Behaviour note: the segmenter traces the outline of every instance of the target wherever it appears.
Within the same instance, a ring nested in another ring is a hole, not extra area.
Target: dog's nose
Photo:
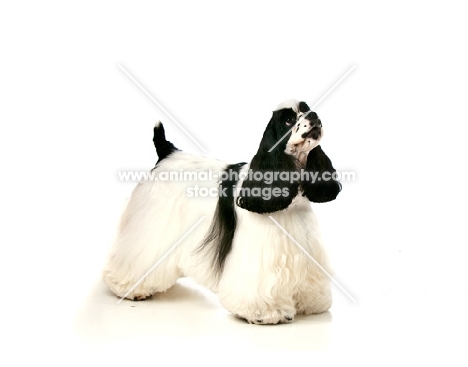
[[[322,127],[322,125],[321,120],[317,118],[318,119],[315,119],[312,123],[312,127]]]

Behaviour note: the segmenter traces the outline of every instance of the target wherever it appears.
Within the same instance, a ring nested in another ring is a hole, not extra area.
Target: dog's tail
[[[159,120],[155,125],[154,130],[153,141],[158,157],[158,163],[174,152],[180,150],[174,146],[171,142],[166,140],[164,126]]]

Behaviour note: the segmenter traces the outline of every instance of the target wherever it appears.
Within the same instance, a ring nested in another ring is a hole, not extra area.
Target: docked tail
[[[178,150],[172,143],[166,140],[165,133],[162,123],[159,120],[154,127],[154,133],[153,140],[156,151],[159,159],[158,159],[157,163],[164,159],[172,153]]]

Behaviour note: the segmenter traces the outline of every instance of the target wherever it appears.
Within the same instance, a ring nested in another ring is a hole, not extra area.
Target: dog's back
[[[222,172],[214,173],[219,180],[218,201],[212,218],[209,218],[211,225],[210,229],[203,241],[197,249],[198,252],[204,252],[213,258],[213,269],[219,273],[221,272],[225,261],[231,249],[236,227],[237,218],[235,207],[235,188],[239,181],[239,171],[248,163],[243,162],[239,163],[226,165]],[[175,152],[181,151],[166,139],[163,124],[159,121],[154,128],[153,140],[158,156],[158,161],[156,166],[163,160]],[[195,196],[194,187],[188,189],[187,194],[191,197]]]

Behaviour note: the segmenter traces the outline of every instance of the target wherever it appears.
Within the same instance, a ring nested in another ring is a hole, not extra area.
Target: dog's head
[[[318,146],[323,134],[322,124],[316,113],[311,110],[305,102],[301,102],[297,104],[296,121],[290,135],[286,145],[285,153],[293,156],[298,159],[300,163],[304,166],[306,162],[308,153],[313,149]]]
[[[242,208],[259,213],[269,213],[285,209],[289,206],[297,195],[301,194],[307,197],[311,202],[327,202],[335,199],[341,189],[341,184],[331,177],[335,171],[330,160],[323,151],[319,144],[323,135],[322,124],[316,113],[311,111],[307,103],[290,100],[280,104],[274,112],[265,131],[257,153],[253,158],[249,167],[249,175],[243,182],[238,196],[237,203]],[[324,172],[328,179],[324,180]]]

